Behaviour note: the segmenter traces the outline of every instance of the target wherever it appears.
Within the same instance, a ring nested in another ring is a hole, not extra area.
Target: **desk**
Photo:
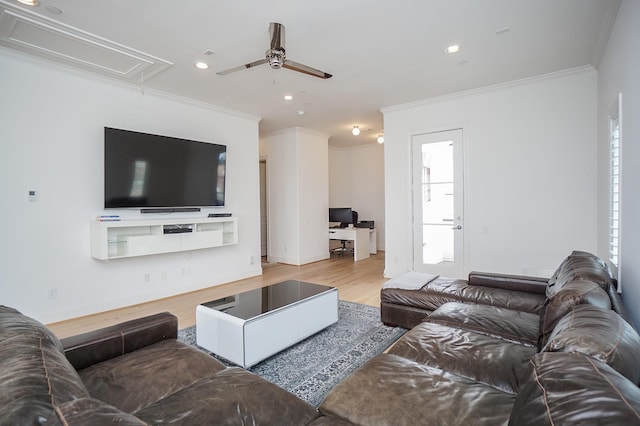
[[[353,241],[354,251],[354,261],[358,261],[367,258],[372,254],[376,254],[377,252],[376,230],[367,228],[329,228],[329,240],[346,240]]]

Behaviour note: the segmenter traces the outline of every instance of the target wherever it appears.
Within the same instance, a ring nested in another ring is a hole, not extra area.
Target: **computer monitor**
[[[346,226],[353,223],[353,213],[351,208],[329,208],[329,222],[340,222],[342,227]]]

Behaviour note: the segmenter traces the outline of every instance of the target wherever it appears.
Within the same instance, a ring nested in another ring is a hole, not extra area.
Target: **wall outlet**
[[[144,275],[144,279],[145,283],[149,283],[150,281],[150,275],[149,273],[145,273]]]
[[[254,258],[255,257],[251,256],[249,258],[249,264],[252,265],[254,264]]]

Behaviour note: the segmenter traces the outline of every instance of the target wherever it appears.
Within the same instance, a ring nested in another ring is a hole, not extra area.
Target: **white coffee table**
[[[196,308],[196,340],[198,345],[240,366],[247,368],[304,339],[338,321],[338,292],[336,288],[294,280],[290,280],[202,304]]]

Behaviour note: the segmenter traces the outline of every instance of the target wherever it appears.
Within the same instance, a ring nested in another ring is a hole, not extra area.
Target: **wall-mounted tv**
[[[225,205],[226,146],[217,144],[104,127],[104,205],[106,209],[121,208],[141,208],[145,209],[164,208],[217,207]]]

